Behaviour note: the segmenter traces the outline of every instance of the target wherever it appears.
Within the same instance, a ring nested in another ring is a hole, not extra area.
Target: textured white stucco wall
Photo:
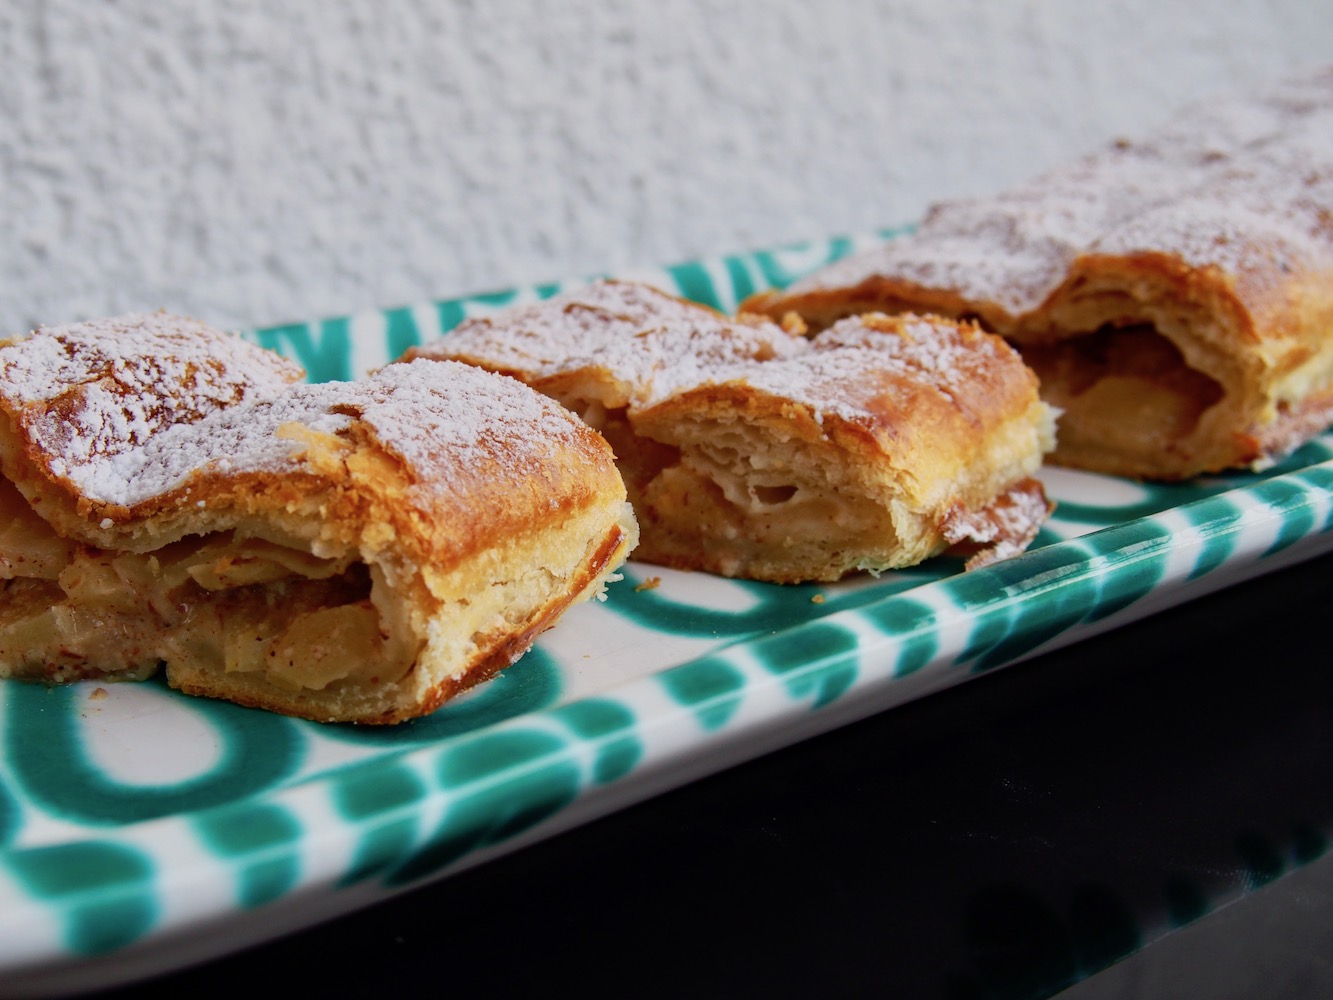
[[[126,310],[168,307],[233,328],[323,316],[911,221],[934,199],[995,189],[1093,144],[1156,120],[1177,102],[1333,60],[1333,4],[1328,0],[1102,0],[908,0],[874,3],[857,0],[661,0],[651,3],[387,0],[106,0],[7,0],[0,13],[0,332]]]

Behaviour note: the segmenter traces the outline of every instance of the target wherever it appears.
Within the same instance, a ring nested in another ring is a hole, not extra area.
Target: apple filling
[[[776,544],[790,551],[826,547],[832,526],[844,547],[875,548],[891,546],[897,537],[883,507],[856,493],[829,488],[829,470],[817,463],[804,470],[766,462],[766,439],[737,427],[728,432],[711,426],[694,438],[688,434],[672,445],[638,433],[630,422],[625,407],[607,407],[599,401],[567,395],[560,401],[603,435],[612,447],[635,508],[657,520],[655,538],[641,543],[639,558],[668,556],[674,545],[708,545],[723,573],[738,574]]]
[[[598,400],[566,394],[556,400],[576,414],[587,424],[600,433],[612,448],[617,466],[630,493],[631,502],[666,468],[675,465],[680,459],[679,449],[639,434],[629,420],[627,406],[608,407]]]
[[[1064,411],[1059,424],[1059,449],[1074,453],[1092,448],[1127,455],[1148,454],[1155,450],[1171,449],[1194,432],[1203,414],[1223,397],[1223,387],[1215,380],[1187,365],[1178,347],[1150,326],[1138,325],[1124,328],[1104,327],[1093,333],[1041,345],[1019,345],[1024,361],[1037,373],[1045,400]]]
[[[259,538],[223,533],[183,539],[146,554],[100,549],[61,538],[35,513],[11,483],[0,484],[0,581],[5,599],[0,604],[0,672],[23,678],[64,681],[86,678],[143,679],[163,662],[212,671],[259,673],[271,684],[290,690],[322,689],[345,679],[389,683],[408,673],[420,648],[405,622],[396,621],[380,571],[350,557],[331,559]]]

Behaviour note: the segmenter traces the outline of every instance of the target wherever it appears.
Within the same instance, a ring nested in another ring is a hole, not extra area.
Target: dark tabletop
[[[1333,610],[1333,556],[1322,556],[768,755],[379,905],[246,952],[124,990],[142,998],[251,990],[274,977],[334,996],[390,988],[455,997],[567,994],[617,997],[886,996],[965,998],[1047,997],[1076,982],[1084,995],[1145,956],[1170,967],[1175,941],[1195,942],[1174,971],[1188,982],[1213,951],[1272,987],[1267,996],[1333,995],[1333,919],[1276,959],[1257,901],[1302,889],[1301,879],[1333,878],[1326,852],[1333,837],[1333,678],[1328,637]],[[1228,985],[1197,981],[1193,996],[1227,996]],[[1095,975],[1140,948],[1143,954]]]

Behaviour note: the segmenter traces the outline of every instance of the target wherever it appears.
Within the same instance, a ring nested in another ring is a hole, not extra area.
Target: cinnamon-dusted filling
[[[666,469],[680,463],[680,448],[639,435],[629,418],[627,406],[607,406],[598,398],[596,385],[581,385],[576,388],[589,392],[591,397],[580,395],[573,389],[556,394],[557,400],[595,430],[599,432],[612,448],[618,468],[629,492],[631,503],[636,503],[643,490]]]
[[[100,549],[58,537],[8,481],[0,481],[0,575],[6,598],[0,605],[0,663],[8,663],[16,676],[61,681],[84,678],[141,679],[152,674],[163,660],[218,672],[262,673],[267,681],[286,690],[323,689],[346,679],[392,683],[407,674],[419,651],[409,629],[388,620],[390,613],[379,571],[349,558],[328,559],[259,538],[223,533],[184,539],[147,554]]]
[[[1059,425],[1059,445],[1062,450],[1097,449],[1129,454],[1144,454],[1170,447],[1193,434],[1204,412],[1222,399],[1224,388],[1208,375],[1188,366],[1178,347],[1149,325],[1137,325],[1121,328],[1105,326],[1095,332],[1045,344],[1018,345],[1024,360],[1038,375],[1044,400],[1063,410]]]
[[[877,570],[893,566],[895,549],[915,543],[928,523],[905,503],[885,503],[881,487],[861,480],[833,448],[785,446],[779,429],[757,423],[673,420],[670,443],[639,432],[623,407],[607,407],[597,397],[597,385],[578,382],[558,398],[612,444],[633,504],[653,526],[640,551],[652,560],[671,565],[684,564],[683,552],[706,548],[714,570],[730,575],[761,572],[768,579],[788,577],[789,581],[821,576],[820,566],[838,560],[838,570],[821,573],[831,580],[859,566],[846,552],[860,553],[864,565]],[[1021,551],[1030,543],[1050,510],[1039,482],[1025,478],[981,508],[952,508],[938,528],[954,554],[969,559],[969,569]],[[773,552],[779,551],[787,567],[781,570]],[[668,429],[659,424],[653,430],[661,435]]]
[[[560,395],[559,401],[600,432],[612,446],[633,504],[654,523],[654,532],[641,546],[641,552],[672,565],[675,545],[707,545],[719,570],[732,576],[768,558],[774,544],[785,548],[789,558],[822,559],[832,530],[842,546],[877,553],[901,543],[890,510],[849,482],[835,483],[836,465],[827,456],[802,463],[799,451],[787,460],[766,462],[765,456],[772,448],[771,432],[739,422],[725,428],[709,423],[700,428],[679,427],[681,438],[669,444],[637,432],[624,407],[606,407],[597,397],[596,385],[580,384]],[[589,393],[593,398],[574,395],[573,388]],[[690,525],[688,532],[679,532],[678,525]]]

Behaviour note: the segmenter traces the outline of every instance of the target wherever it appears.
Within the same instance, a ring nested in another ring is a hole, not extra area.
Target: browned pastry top
[[[809,407],[813,412],[864,424],[907,424],[910,407],[923,391],[976,419],[978,407],[1004,398],[1010,387],[1018,386],[1025,406],[1034,390],[1031,376],[1001,339],[967,325],[919,317],[872,317],[849,321],[812,339],[752,314],[728,317],[641,283],[605,280],[543,302],[468,321],[434,343],[409,350],[404,359],[448,357],[473,362],[539,386],[589,368],[620,384],[624,398],[616,402],[638,412],[683,391],[739,380],[761,392]]]
[[[417,553],[422,559],[481,548],[526,525],[552,505],[579,501],[588,472],[613,470],[607,446],[569,413],[516,381],[467,366],[396,365],[360,382],[294,383],[301,369],[237,337],[168,316],[125,318],[67,328],[44,328],[0,347],[0,407],[11,416],[25,462],[10,475],[26,493],[43,492],[61,508],[42,512],[67,533],[97,544],[133,548],[161,544],[165,531],[198,531],[221,506],[245,512],[311,488],[308,480],[356,487],[331,514],[364,523],[368,517],[398,524],[399,543],[428,540],[434,551]],[[348,469],[344,453],[363,443],[375,449],[376,469]],[[136,539],[136,523],[156,517],[153,538]],[[152,338],[152,352],[142,350],[139,338]]]
[[[606,405],[646,405],[683,387],[714,379],[721,368],[739,362],[765,361],[798,355],[809,347],[801,336],[759,316],[730,317],[639,282],[606,280],[568,292],[553,299],[508,309],[495,315],[468,319],[439,341],[409,350],[403,357],[448,357],[480,364],[492,370],[511,374],[531,384],[582,369],[596,369],[619,382],[624,397]]]
[[[1043,398],[1063,412],[1053,462],[1112,474],[1173,480],[1227,468],[1266,465],[1333,421],[1333,66],[1240,98],[1194,104],[1139,140],[1123,140],[997,195],[939,204],[913,232],[821,269],[786,289],[760,292],[742,306],[779,319],[792,314],[816,331],[860,312],[921,312],[973,318],[1017,345],[1040,379]]]
[[[1332,66],[1253,97],[1194,104],[1142,139],[1117,141],[1102,149],[997,195],[937,204],[913,234],[848,258],[790,286],[790,295],[850,287],[882,275],[926,288],[949,289],[962,299],[992,305],[997,329],[1021,314],[1038,309],[1064,281],[1075,258],[1087,255],[1124,256],[1146,251],[1170,256],[1189,268],[1221,272],[1256,311],[1272,296],[1283,294],[1294,274],[1333,272],[1333,70]]]
[[[41,327],[28,336],[0,342],[0,406],[30,443],[30,456],[55,476],[104,499],[125,488],[134,453],[159,431],[176,424],[192,423],[232,405],[274,395],[305,376],[303,370],[293,362],[198,321],[164,313],[129,315],[55,327]]]

